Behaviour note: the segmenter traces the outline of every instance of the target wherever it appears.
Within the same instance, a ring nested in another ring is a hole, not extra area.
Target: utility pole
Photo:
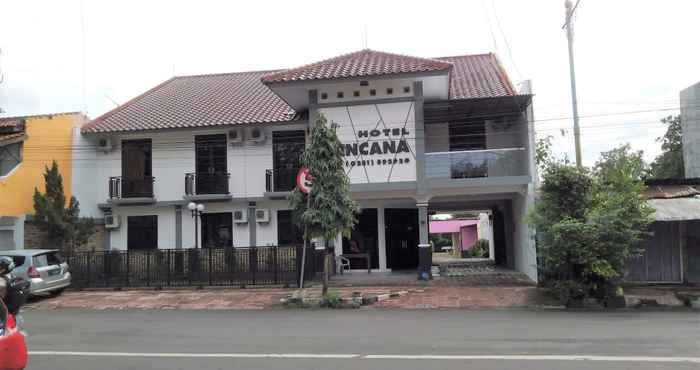
[[[561,28],[566,28],[567,34],[570,72],[570,78],[574,129],[575,147],[576,163],[578,167],[582,167],[582,157],[580,139],[580,134],[579,119],[577,105],[577,98],[575,72],[573,45],[573,15],[580,1],[581,0],[577,0],[576,4],[572,6],[571,0],[565,0],[566,16],[564,26]]]

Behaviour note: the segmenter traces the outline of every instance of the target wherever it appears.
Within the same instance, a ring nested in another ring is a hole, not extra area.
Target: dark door
[[[157,249],[158,245],[157,230],[157,216],[131,216],[127,217],[127,246],[128,250],[150,250]]]
[[[387,256],[387,267],[393,270],[412,269],[416,269],[418,265],[418,245],[419,241],[418,218],[418,209],[385,209],[386,236]]]
[[[153,197],[152,157],[151,148],[151,139],[143,139],[141,140],[126,140],[122,141],[122,197]]]
[[[202,214],[201,219],[202,248],[213,248],[232,247],[233,245],[232,224],[232,213],[228,212],[223,213],[208,213]]]
[[[493,223],[494,252],[494,259],[496,264],[505,266],[507,262],[506,248],[505,227],[505,219],[502,212],[496,208],[492,209]]]
[[[195,136],[196,190],[196,194],[228,194],[227,154],[227,144],[226,135],[199,135]]]
[[[685,279],[688,283],[700,283],[700,221],[695,220],[693,221],[686,221],[685,229],[687,234],[686,237],[686,250],[687,260],[685,263],[686,268]]]
[[[291,190],[295,187],[296,177],[298,171],[300,167],[300,159],[305,147],[305,133],[302,129],[292,131],[274,131],[273,134],[273,191],[287,191]]]

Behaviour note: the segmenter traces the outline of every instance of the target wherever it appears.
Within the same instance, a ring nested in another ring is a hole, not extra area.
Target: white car
[[[60,294],[63,290],[71,284],[71,277],[68,264],[62,260],[58,250],[36,249],[26,249],[24,250],[18,250],[0,251],[0,257],[6,256],[14,260],[15,266],[12,274],[31,283],[30,291],[30,295],[45,293],[56,295]]]

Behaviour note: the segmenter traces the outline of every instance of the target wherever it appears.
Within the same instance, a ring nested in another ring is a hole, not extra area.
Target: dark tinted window
[[[291,210],[279,210],[277,213],[278,237],[278,245],[299,245],[303,244],[303,234],[301,229],[293,222]]]
[[[23,256],[0,256],[1,257],[7,257],[11,258],[14,262],[16,267],[18,267],[24,264],[25,260],[25,257]]]

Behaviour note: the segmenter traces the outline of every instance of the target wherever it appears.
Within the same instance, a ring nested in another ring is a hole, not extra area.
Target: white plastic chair
[[[348,258],[341,256],[337,256],[336,259],[336,265],[339,273],[342,275],[345,268],[347,268],[347,270],[350,270],[350,261]]]

